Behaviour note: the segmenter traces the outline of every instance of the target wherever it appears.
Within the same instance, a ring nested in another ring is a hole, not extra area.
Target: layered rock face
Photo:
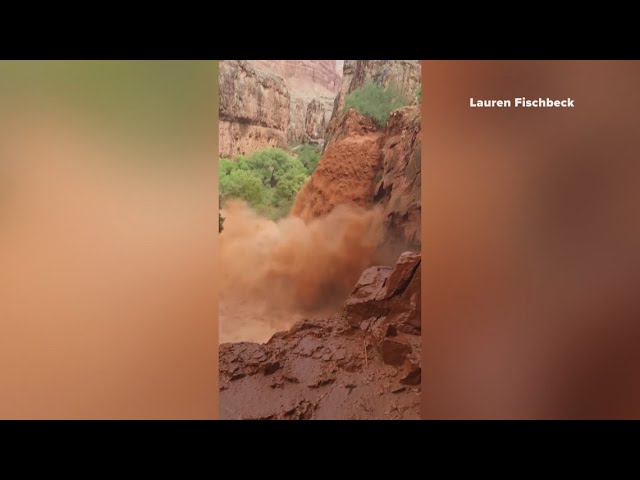
[[[405,252],[394,267],[371,267],[363,273],[340,315],[325,319],[307,319],[299,321],[289,331],[276,333],[265,345],[246,342],[220,345],[220,419],[418,419],[420,415],[421,352],[420,329],[420,254]]]
[[[257,71],[247,61],[224,61],[219,63],[219,89],[220,93],[219,116],[219,152],[221,158],[230,158],[237,155],[268,147],[279,147],[284,148],[288,145],[287,132],[289,121],[290,99],[288,90],[283,80],[273,75]]]
[[[335,97],[335,93],[319,94],[314,93],[310,94],[302,93],[290,89],[292,101],[296,104],[297,108],[291,108],[289,120],[290,124],[287,133],[289,144],[298,144],[303,143],[324,146],[325,133],[332,115],[333,105]]]
[[[229,157],[272,146],[284,148],[297,143],[323,144],[326,130],[332,115],[334,100],[341,84],[341,65],[338,61],[298,60],[269,61],[263,60],[246,61],[220,61],[220,114],[219,149],[221,157]]]
[[[284,79],[285,81],[293,79],[298,82],[312,85],[316,85],[332,92],[337,92],[340,87],[342,75],[339,61],[333,60],[255,60],[251,61],[255,68],[271,72]]]
[[[291,106],[289,114],[289,124],[287,130],[287,138],[290,145],[303,144],[324,145],[324,141],[325,133],[331,117],[335,95],[331,94],[317,94],[313,93],[309,95],[300,96],[299,92],[291,91]]]
[[[334,99],[341,86],[342,74],[341,62],[334,60],[285,60],[279,61],[259,60],[251,62],[256,69],[260,69],[277,75],[285,81],[290,95],[291,105],[287,135],[289,144],[304,143],[322,145],[324,141],[325,131],[332,115]]]
[[[402,243],[407,247],[419,250],[421,243],[421,118],[419,106],[410,106],[397,110],[391,114],[380,142],[381,152],[381,169],[377,175],[382,176],[375,187],[373,202],[384,205],[385,225],[390,241]]]

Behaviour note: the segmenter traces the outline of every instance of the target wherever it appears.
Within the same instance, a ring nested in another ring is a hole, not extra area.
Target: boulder
[[[378,266],[368,268],[363,272],[344,305],[343,315],[350,325],[374,332],[374,327],[381,328],[381,320],[406,333],[419,334],[421,329],[421,254],[413,252],[403,252],[394,267]]]
[[[411,252],[403,252],[400,256],[393,270],[390,274],[387,284],[387,293],[389,299],[404,292],[413,278],[421,262],[421,256],[419,253]]]
[[[403,365],[407,355],[412,352],[412,348],[408,341],[401,337],[397,336],[395,337],[385,337],[380,344],[378,348],[384,363],[390,365],[398,366]]]
[[[398,326],[404,333],[419,333],[421,329],[421,257],[420,253],[405,252],[400,257],[394,269],[390,274],[387,287],[387,298],[391,304],[388,316],[391,323]]]
[[[355,327],[360,325],[363,321],[375,317],[385,316],[389,308],[384,301],[384,297],[386,294],[386,283],[392,271],[391,267],[379,266],[368,268],[362,273],[351,294],[345,303],[344,310],[344,315],[349,324]]]

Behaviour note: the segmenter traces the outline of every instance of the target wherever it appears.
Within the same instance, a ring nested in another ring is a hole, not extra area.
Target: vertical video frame
[[[399,60],[319,60],[248,61],[234,60],[219,63],[219,261],[221,282],[219,292],[219,359],[220,419],[419,419],[421,398],[421,307],[420,300],[421,224],[421,61]]]

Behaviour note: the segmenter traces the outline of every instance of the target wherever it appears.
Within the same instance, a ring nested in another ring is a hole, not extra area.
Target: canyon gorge
[[[421,76],[420,61],[347,60],[343,61],[225,61],[220,63],[220,156],[229,158],[269,146],[293,150],[299,143],[319,145],[323,152],[317,167],[298,192],[288,216],[276,222],[260,216],[239,201],[224,205],[225,225],[220,237],[220,256],[223,279],[220,294],[220,415],[222,419],[419,418],[420,407],[421,333],[420,310],[421,117],[418,96]],[[382,127],[356,109],[344,109],[347,95],[369,84],[395,88],[407,99],[405,106],[393,110]]]
[[[286,148],[291,145],[302,144],[322,144],[327,126],[332,114],[334,100],[342,81],[342,62],[334,60],[273,61],[259,60],[229,60],[220,62],[219,73],[220,106],[219,151],[222,158],[230,158],[239,154],[245,154],[260,148],[271,147]]]

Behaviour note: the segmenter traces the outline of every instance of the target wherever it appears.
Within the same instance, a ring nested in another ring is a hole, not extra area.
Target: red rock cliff
[[[306,83],[310,89],[315,86],[321,87],[333,93],[337,93],[341,85],[342,71],[340,61],[334,60],[255,60],[251,62],[256,69],[268,71],[277,75],[286,81],[291,81],[295,83],[302,84]]]
[[[326,131],[331,116],[336,95],[341,86],[342,66],[340,61],[330,60],[254,60],[250,61],[220,61],[220,118],[219,149],[221,157],[229,157],[263,148],[274,146],[285,148],[289,145],[300,143],[323,144]]]
[[[258,71],[245,61],[224,61],[219,63],[219,156],[225,158],[267,147],[287,147],[287,133],[289,121],[290,98],[288,90],[283,80],[276,76]]]

